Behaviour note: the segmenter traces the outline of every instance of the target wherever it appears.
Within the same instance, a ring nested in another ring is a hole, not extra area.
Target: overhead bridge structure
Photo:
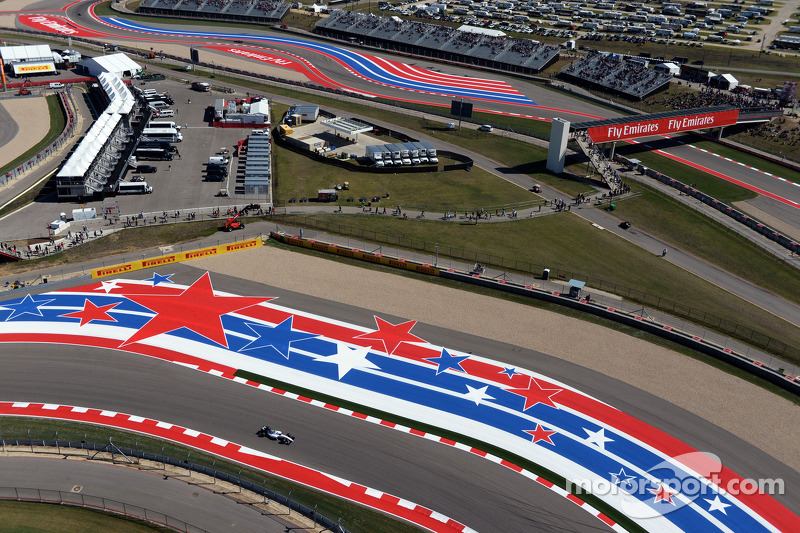
[[[738,108],[731,106],[717,106],[713,107],[700,108],[621,117],[573,124],[557,117],[552,123],[547,164],[547,169],[555,173],[563,172],[568,142],[573,140],[576,146],[589,160],[612,191],[616,191],[622,184],[598,145],[612,143],[610,159],[613,158],[613,152],[616,142],[643,137],[660,136],[681,132],[717,128],[720,135],[725,126],[769,121],[783,114],[782,110],[765,108]]]

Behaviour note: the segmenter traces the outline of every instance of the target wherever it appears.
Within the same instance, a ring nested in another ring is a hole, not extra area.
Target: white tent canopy
[[[123,53],[107,55],[87,59],[78,63],[79,68],[85,71],[90,75],[95,77],[104,72],[112,73],[119,77],[130,76],[137,74],[142,71],[142,67]]]
[[[20,62],[37,61],[52,61],[52,53],[49,45],[25,45],[23,46],[0,46],[0,56],[5,64]]]

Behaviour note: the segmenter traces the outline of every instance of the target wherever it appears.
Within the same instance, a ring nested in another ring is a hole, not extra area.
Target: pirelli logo
[[[254,240],[249,241],[227,245],[225,247],[225,252],[235,251],[238,250],[245,249],[258,246],[258,241]]]
[[[103,276],[120,273],[132,271],[134,266],[131,264],[121,265],[97,270],[97,276]]]
[[[164,256],[152,259],[142,261],[142,268],[148,268],[161,265],[169,264],[177,262],[177,258],[174,254],[169,256]]]
[[[205,249],[192,252],[186,252],[185,256],[186,260],[215,255],[219,252],[217,248],[208,248],[210,249]]]

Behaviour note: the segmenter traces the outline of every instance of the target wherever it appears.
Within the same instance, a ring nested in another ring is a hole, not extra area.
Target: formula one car
[[[268,439],[276,441],[280,444],[290,445],[296,438],[290,434],[281,432],[280,430],[276,430],[272,429],[268,426],[262,426],[262,428],[257,431],[257,437],[267,437]]]

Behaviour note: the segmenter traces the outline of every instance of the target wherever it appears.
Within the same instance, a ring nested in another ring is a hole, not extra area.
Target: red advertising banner
[[[680,116],[655,120],[620,124],[613,124],[589,128],[588,133],[594,143],[598,143],[656,135],[661,135],[670,133],[723,126],[735,124],[738,118],[738,109],[693,115]]]

